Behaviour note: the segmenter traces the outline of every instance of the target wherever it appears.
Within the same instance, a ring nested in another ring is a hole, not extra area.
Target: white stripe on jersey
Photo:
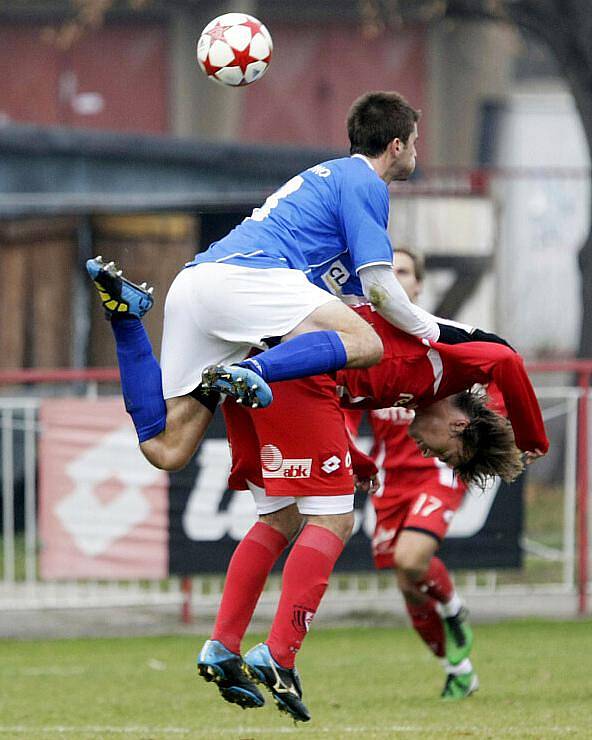
[[[434,380],[433,389],[434,397],[437,393],[443,376],[443,365],[441,357],[437,350],[430,348],[427,353],[427,357],[432,367],[434,374]]]
[[[336,259],[343,254],[345,254],[349,251],[347,248],[332,256],[328,259],[323,261],[323,262],[316,264],[310,264],[309,262],[309,268],[313,268],[320,267],[331,262]]]
[[[240,257],[247,258],[255,256],[261,254],[265,251],[261,249],[248,253],[236,252],[225,256],[214,261],[217,263],[220,263],[236,257]]]
[[[369,262],[364,264],[355,269],[356,274],[359,274],[360,270],[369,267],[378,266],[382,266],[384,265],[392,268],[393,264],[391,260],[391,262],[383,261],[377,261],[373,262]]]

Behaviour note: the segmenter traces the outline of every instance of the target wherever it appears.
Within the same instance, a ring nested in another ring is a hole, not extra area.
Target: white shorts
[[[185,395],[194,390],[201,380],[201,372],[207,365],[236,363],[244,359],[254,347],[265,348],[261,340],[267,337],[283,337],[320,306],[339,299],[308,281],[303,271],[284,268],[257,269],[218,263],[203,263],[182,270],[173,281],[166,298],[161,356],[163,391],[165,399]]]
[[[325,515],[344,514],[353,511],[354,505],[354,494],[327,496],[315,496],[291,497],[267,496],[264,489],[248,481],[247,483],[255,501],[257,514],[262,515],[274,513],[295,503],[300,513],[306,515]]]

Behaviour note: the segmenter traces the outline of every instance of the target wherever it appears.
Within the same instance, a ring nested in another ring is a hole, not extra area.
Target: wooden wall
[[[0,368],[45,367],[65,367],[70,365],[72,316],[71,287],[73,272],[76,268],[77,242],[77,220],[70,218],[56,218],[51,220],[35,219],[0,222]]]
[[[199,231],[198,219],[189,215],[165,215],[115,216],[93,218],[93,240],[96,254],[101,254],[104,259],[114,260],[124,271],[124,275],[134,282],[141,283],[145,281],[154,287],[155,304],[144,320],[144,324],[151,339],[156,356],[160,356],[164,302],[169,285],[183,265],[194,256],[197,250]],[[109,324],[105,319],[100,301],[92,301],[89,359],[89,366],[116,366],[115,348]]]
[[[0,221],[0,369],[35,367],[57,368],[72,366],[74,316],[73,295],[76,284],[83,275],[82,285],[86,284],[78,247],[79,218],[61,218],[8,220]],[[106,216],[91,218],[93,252],[118,263],[130,279],[136,282],[146,281],[155,287],[155,306],[144,320],[158,358],[160,350],[162,316],[165,296],[169,285],[180,268],[197,250],[199,231],[199,219],[190,215],[160,215]],[[114,344],[109,324],[104,318],[100,303],[88,279],[90,294],[90,325],[87,362],[89,366],[116,366],[116,359]]]

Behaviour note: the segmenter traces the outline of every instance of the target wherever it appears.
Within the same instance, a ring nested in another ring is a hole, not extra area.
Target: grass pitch
[[[24,740],[67,738],[74,740],[203,738],[272,739],[296,736],[303,738],[439,738],[592,738],[590,719],[590,668],[592,664],[592,622],[547,622],[530,620],[475,626],[474,662],[482,684],[479,693],[461,702],[446,703],[438,698],[443,684],[443,671],[410,629],[348,629],[316,630],[307,637],[299,662],[307,702],[313,718],[310,723],[297,725],[278,712],[270,696],[264,708],[244,711],[222,701],[213,684],[207,684],[196,675],[194,659],[204,639],[195,636],[41,641],[0,641],[0,738]],[[249,648],[258,638],[249,634],[244,647]]]

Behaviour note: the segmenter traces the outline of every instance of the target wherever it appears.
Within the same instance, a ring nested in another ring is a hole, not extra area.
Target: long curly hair
[[[467,390],[453,397],[453,404],[467,415],[469,423],[458,435],[462,442],[463,452],[463,460],[453,468],[459,479],[467,484],[474,484],[484,490],[490,478],[498,476],[505,482],[513,482],[524,470],[522,454],[516,444],[513,430],[510,421],[504,416],[494,411],[487,406],[488,397],[484,391]]]

